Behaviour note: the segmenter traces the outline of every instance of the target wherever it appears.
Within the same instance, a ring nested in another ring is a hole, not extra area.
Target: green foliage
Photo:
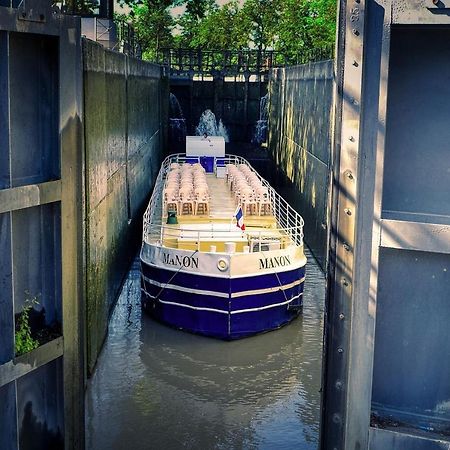
[[[120,7],[126,5],[132,9],[137,6],[141,6],[145,5],[149,8],[161,8],[165,9],[171,6],[182,3],[182,2],[174,0],[116,0]]]
[[[56,6],[61,9],[61,11],[68,14],[72,14],[84,16],[89,16],[93,15],[98,14],[100,5],[99,0],[51,0],[51,5]]]
[[[174,43],[174,39],[172,33],[173,28],[175,24],[174,20],[170,14],[168,7],[172,2],[168,1],[155,1],[147,0],[142,4],[137,4],[133,7],[131,24],[134,28],[138,39],[142,47],[144,59],[154,59],[159,48],[164,47],[171,47]]]
[[[243,4],[242,16],[247,18],[249,22],[250,37],[254,47],[263,50],[270,48],[274,48],[277,37],[280,17],[283,4],[282,0],[248,0]]]
[[[187,46],[193,48],[199,48],[213,50],[237,49],[248,48],[250,37],[249,33],[250,27],[250,21],[248,17],[244,15],[237,0],[233,0],[220,7],[216,6],[208,9],[208,13],[198,24],[196,29],[192,34]]]
[[[243,3],[233,0],[220,6],[212,0],[205,0],[195,1],[191,0],[186,3],[186,11],[178,21],[177,25],[180,30],[180,35],[176,40],[179,46],[184,47],[211,49],[234,49],[257,48],[262,50],[271,49],[277,50],[295,59],[297,54],[306,50],[312,52],[316,49],[321,49],[334,45],[336,29],[336,0],[247,0]]]
[[[328,47],[334,44],[336,28],[336,0],[248,0],[242,1],[232,0],[220,5],[214,0],[120,0],[132,6],[132,13],[129,20],[134,27],[147,59],[152,59],[160,48],[177,46],[187,48],[197,48],[219,50],[234,50],[256,48],[263,50],[274,49],[288,56],[294,63],[298,54]],[[185,4],[185,12],[176,20],[170,13],[170,7]]]
[[[175,37],[175,42],[178,47],[191,48],[195,46],[194,42],[198,41],[198,37],[200,33],[200,26],[201,24],[209,14],[217,10],[217,6],[214,0],[189,0],[185,2],[186,5],[186,9],[184,13],[176,22],[178,33]]]
[[[311,51],[315,49],[321,49],[333,45],[335,40],[336,26],[336,0],[283,0],[283,7],[281,11],[278,32],[278,40],[275,47],[276,49],[293,58],[299,53],[306,50]]]
[[[180,2],[186,4],[186,10],[185,15],[189,15],[199,21],[205,17],[208,11],[215,8],[215,0],[189,0],[185,2]]]
[[[25,301],[22,312],[20,314],[17,324],[15,334],[15,350],[16,356],[18,356],[31,351],[39,346],[39,342],[31,336],[31,330],[29,322],[29,315],[34,305],[40,304],[39,303],[36,296],[31,298],[27,298]]]

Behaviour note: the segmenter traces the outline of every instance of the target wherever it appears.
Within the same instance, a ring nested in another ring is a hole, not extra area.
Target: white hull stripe
[[[230,294],[221,292],[213,291],[209,291],[190,288],[185,287],[173,284],[161,283],[151,279],[144,277],[144,280],[150,284],[160,287],[164,289],[171,289],[179,291],[192,293],[200,295],[216,296],[222,298],[229,298]],[[305,277],[304,277],[291,283],[284,285],[277,286],[269,288],[258,289],[254,290],[250,290],[231,293],[231,298],[236,298],[251,295],[257,295],[269,293],[276,292],[280,290],[284,290],[289,289],[300,284],[304,282]]]
[[[212,308],[202,307],[196,307],[189,305],[183,304],[176,302],[165,301],[160,299],[157,299],[156,297],[149,294],[143,289],[141,287],[141,291],[143,291],[146,295],[152,299],[156,299],[157,301],[161,303],[170,305],[183,307],[195,310],[199,310],[206,311],[215,312],[224,314],[228,314],[228,311],[221,310]]]
[[[280,303],[273,304],[260,307],[246,309],[231,311],[230,314],[236,314],[250,312],[254,312],[272,308],[285,305],[290,303],[298,298],[304,294],[302,292],[288,300]],[[160,303],[187,308],[195,310],[214,312],[225,314],[228,314],[228,311],[221,310],[212,308],[202,307],[196,307],[189,305],[183,304],[176,302],[164,301],[160,299],[157,299]],[[140,289],[149,297],[156,300],[156,297],[149,294],[143,289]]]
[[[259,311],[272,308],[279,306],[286,305],[297,299],[304,294],[302,293],[299,294],[286,301],[280,303],[272,304],[260,307],[246,309],[231,311],[231,314],[235,314],[242,313]]]
[[[160,287],[164,289],[170,289],[185,292],[197,294],[202,295],[214,296],[222,298],[229,298],[229,294],[215,291],[200,290],[181,286],[173,284],[161,283],[151,279],[144,277],[145,281],[153,285]]]
[[[200,310],[204,311],[215,312],[224,314],[228,314],[228,311],[225,311],[217,309],[212,308],[200,307],[196,307],[189,305],[179,303],[175,302],[164,301],[159,299],[158,301],[164,304],[166,304],[174,306],[178,306],[196,310]]]
[[[256,295],[274,292],[276,292],[280,290],[284,290],[289,289],[302,283],[305,279],[305,277],[302,278],[291,283],[285,285],[281,285],[269,288],[264,288],[260,289],[243,291],[232,293],[231,294],[231,298],[236,298],[244,296],[252,295]]]

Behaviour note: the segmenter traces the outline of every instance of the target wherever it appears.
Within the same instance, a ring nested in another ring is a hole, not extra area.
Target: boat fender
[[[222,272],[227,270],[228,268],[228,261],[224,258],[220,258],[217,263],[217,268]]]

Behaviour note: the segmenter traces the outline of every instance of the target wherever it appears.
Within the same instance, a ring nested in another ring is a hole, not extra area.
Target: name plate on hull
[[[226,277],[252,276],[261,274],[288,271],[301,267],[307,263],[301,247],[291,247],[286,249],[262,252],[229,254],[223,253],[208,253],[195,251],[177,250],[159,247],[154,245],[144,244],[141,253],[141,259],[151,265],[172,270],[190,273],[203,274],[207,276]]]

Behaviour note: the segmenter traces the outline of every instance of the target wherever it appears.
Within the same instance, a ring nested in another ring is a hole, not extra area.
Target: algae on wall
[[[160,66],[135,59],[123,54],[107,50],[95,42],[83,40],[85,155],[86,165],[85,213],[86,257],[86,309],[87,369],[91,374],[107,332],[109,314],[119,292],[122,281],[141,238],[141,217],[161,163],[166,139],[168,106],[168,82]]]
[[[328,203],[331,156],[333,116],[333,91],[334,87],[333,70],[333,61],[329,60],[292,67],[273,69],[270,74],[269,91],[270,106],[269,111],[269,153],[279,171],[279,183],[287,185],[286,198],[305,220],[305,241],[324,270],[326,264],[327,250]]]

